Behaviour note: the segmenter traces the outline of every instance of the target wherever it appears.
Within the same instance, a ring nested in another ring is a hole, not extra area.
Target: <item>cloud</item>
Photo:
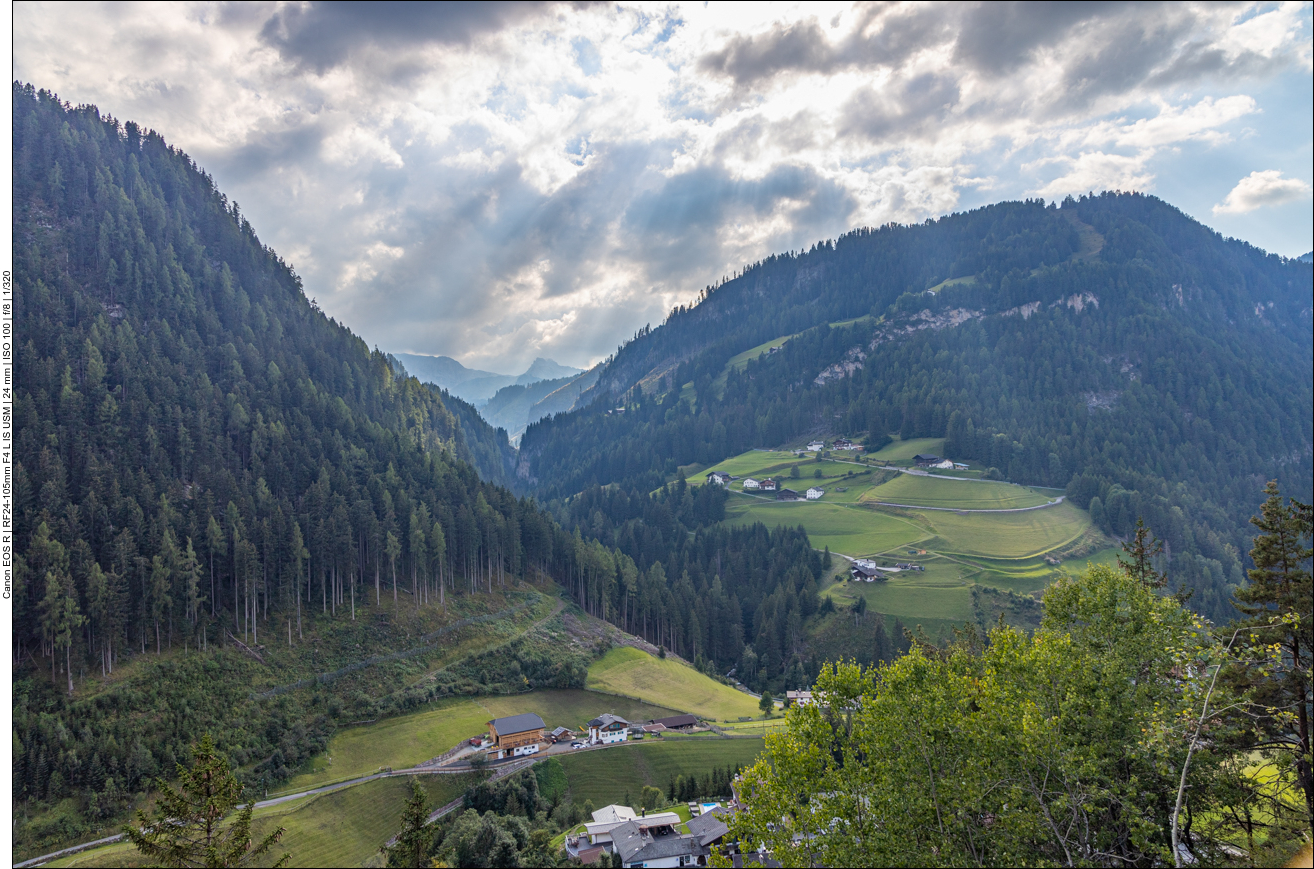
[[[842,111],[844,119],[838,131],[843,135],[859,135],[873,142],[883,142],[895,138],[921,137],[941,128],[959,100],[960,88],[956,79],[947,74],[925,73],[905,81],[879,88],[863,88],[855,92]]]
[[[366,45],[392,50],[432,44],[467,45],[479,36],[498,31],[543,9],[539,4],[509,0],[497,3],[453,2],[441,3],[389,2],[385,0],[358,2],[341,1],[281,5],[263,24],[259,32],[260,41],[276,48],[284,58],[309,67],[320,73],[345,62],[352,52]]]
[[[1069,195],[1103,190],[1146,191],[1152,186],[1153,176],[1146,167],[1150,152],[1129,156],[1094,151],[1082,153],[1076,157],[1052,161],[1067,164],[1067,172],[1044,185],[1037,191],[1041,196],[1056,199]]]
[[[14,5],[14,77],[157,130],[204,166],[270,244],[289,257],[325,310],[383,349],[451,355],[495,370],[520,370],[538,355],[583,367],[608,355],[619,340],[748,262],[866,225],[913,222],[987,200],[1119,188],[1162,189],[1160,174],[1201,172],[1196,150],[1235,160],[1261,136],[1275,170],[1302,177],[1309,144],[1310,10],[1308,4],[701,4],[503,4],[203,3],[70,5],[32,2]],[[1290,229],[1307,251],[1309,220]],[[1213,199],[1183,206],[1206,212]],[[1242,122],[1261,129],[1249,141]]]
[[[1277,170],[1253,171],[1238,182],[1222,203],[1214,205],[1212,210],[1214,214],[1245,214],[1262,207],[1279,205],[1311,199],[1311,184],[1299,179],[1282,177],[1282,172]]]

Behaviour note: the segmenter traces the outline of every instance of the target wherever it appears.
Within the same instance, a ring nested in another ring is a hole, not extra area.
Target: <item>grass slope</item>
[[[927,547],[940,551],[1005,559],[1034,557],[1054,550],[1084,534],[1090,526],[1088,514],[1066,501],[1045,509],[1015,513],[961,514],[942,512],[918,515],[936,534],[938,539],[927,543]]]
[[[1009,509],[1039,506],[1052,499],[1037,491],[1019,485],[997,482],[955,480],[901,473],[896,478],[868,490],[861,499],[931,507],[984,510]]]
[[[936,559],[928,564],[926,572],[902,572],[885,581],[839,583],[826,589],[822,594],[833,599],[839,608],[850,606],[860,597],[866,598],[868,609],[898,617],[910,625],[917,619],[943,619],[960,622],[971,618],[970,570],[945,559]]]
[[[907,519],[872,509],[826,502],[776,502],[758,498],[735,497],[726,504],[726,521],[736,525],[748,525],[759,521],[773,528],[779,525],[794,526],[802,525],[807,531],[813,546],[819,548],[829,546],[832,551],[852,556],[859,556],[883,552],[930,538],[933,534]]]
[[[291,792],[338,780],[374,773],[382,767],[405,768],[442,754],[462,739],[486,732],[489,719],[527,712],[538,712],[550,729],[559,725],[577,729],[591,718],[608,711],[629,719],[646,719],[674,714],[669,708],[588,691],[567,690],[540,690],[512,696],[491,696],[435,702],[421,711],[343,730],[333,737],[327,753],[315,759],[312,771],[295,777],[283,791]]]
[[[711,679],[688,666],[671,658],[658,659],[640,650],[629,647],[619,647],[612,650],[591,665],[586,683],[588,688],[634,697],[653,703],[659,703],[712,720],[723,721],[760,714],[756,700],[750,696]]]
[[[273,807],[260,813],[252,827],[255,836],[265,835],[277,824],[286,828],[281,847],[292,856],[289,866],[358,866],[370,858],[400,828],[403,805],[411,792],[408,778],[397,777],[372,781],[358,786],[292,804]],[[417,777],[429,796],[430,806],[437,807],[459,797],[476,779],[471,775],[430,775]]]
[[[560,758],[569,782],[571,799],[578,804],[590,799],[595,807],[624,802],[627,792],[631,802],[638,802],[643,786],[659,787],[665,794],[672,776],[696,774],[701,777],[714,767],[738,764],[748,766],[764,748],[764,741],[759,738],[717,738],[685,739],[673,738],[648,740],[628,746],[584,753]]]
[[[919,439],[897,440],[873,454],[875,458],[881,461],[909,463],[916,454],[924,454],[943,455],[944,438],[920,438]]]
[[[403,806],[410,793],[409,779],[398,777],[376,780],[344,790],[257,810],[252,823],[253,838],[261,838],[278,825],[286,828],[281,842],[274,850],[275,857],[288,852],[291,856],[288,866],[358,866],[370,859],[399,828]],[[69,856],[45,865],[88,867],[140,866],[149,865],[130,844],[118,843]],[[457,798],[476,778],[468,775],[431,775],[417,777],[429,796],[431,806],[437,807]]]

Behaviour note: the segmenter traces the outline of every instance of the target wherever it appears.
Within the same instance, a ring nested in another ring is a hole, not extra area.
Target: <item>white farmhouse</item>
[[[822,450],[826,447],[824,441],[813,440],[807,446],[808,451],[817,451]]]
[[[818,500],[825,494],[824,490],[813,486],[806,491],[806,498],[809,500]]]
[[[761,482],[753,478],[746,478],[742,484],[742,488],[746,490],[756,490],[761,488]]]
[[[609,744],[627,741],[629,729],[629,722],[618,716],[608,713],[589,721],[589,741],[594,744]]]

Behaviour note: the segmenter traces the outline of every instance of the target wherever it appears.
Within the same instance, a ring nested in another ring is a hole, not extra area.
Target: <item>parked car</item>
[[[575,741],[571,745],[571,749],[581,749],[587,746],[584,742]]]

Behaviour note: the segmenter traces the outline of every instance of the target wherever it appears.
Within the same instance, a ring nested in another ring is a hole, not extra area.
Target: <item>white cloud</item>
[[[511,372],[539,355],[582,366],[609,354],[619,339],[743,264],[863,225],[920,221],[982,197],[1054,196],[1105,188],[1152,189],[1159,156],[1190,142],[1235,149],[1240,118],[1265,118],[1256,83],[1308,76],[1311,40],[1309,5],[1010,5],[676,4],[399,5],[362,11],[350,4],[15,4],[13,76],[154,128],[192,155],[241,206],[265,242],[288,255],[326,310],[384,349],[448,354]],[[1308,147],[1308,123],[1291,134]]]
[[[1062,158],[1048,162],[1059,162],[1068,164],[1066,173],[1039,188],[1037,192],[1042,196],[1054,199],[1100,190],[1145,191],[1151,188],[1153,177],[1145,165],[1150,155],[1147,151],[1137,155],[1127,156],[1096,151],[1083,153],[1073,158]]]
[[[1212,210],[1214,214],[1244,214],[1266,206],[1275,206],[1310,199],[1312,191],[1310,184],[1300,179],[1282,177],[1282,172],[1277,170],[1253,171],[1238,182],[1222,203],[1214,205]]]

